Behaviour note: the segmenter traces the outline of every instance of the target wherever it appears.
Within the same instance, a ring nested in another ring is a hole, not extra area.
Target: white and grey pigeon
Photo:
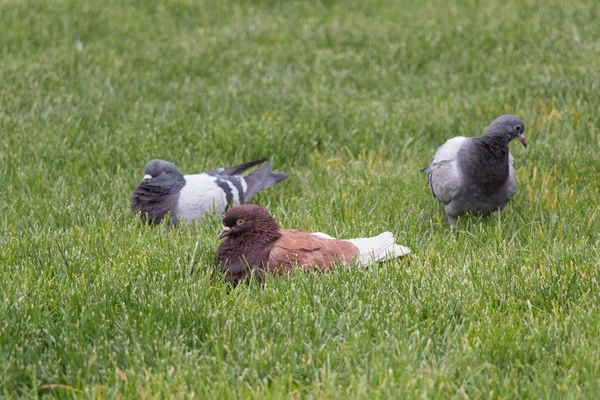
[[[450,139],[438,148],[429,166],[422,171],[428,172],[428,180],[432,195],[443,203],[450,224],[454,224],[458,216],[468,212],[476,214],[485,214],[503,209],[511,197],[516,193],[517,179],[513,163],[513,158],[509,151],[509,142],[516,138],[527,148],[527,143],[523,134],[525,126],[522,120],[512,115],[504,115],[495,119],[481,136],[468,138],[460,136]]]
[[[221,168],[194,175],[183,175],[173,163],[164,160],[154,159],[147,163],[144,170],[144,178],[134,191],[131,198],[131,208],[134,213],[140,213],[150,222],[159,223],[170,213],[170,222],[174,224],[179,221],[190,223],[201,218],[206,214],[212,212],[222,214],[229,206],[248,203],[258,191],[271,187],[288,178],[288,174],[281,172],[274,172],[271,165],[264,158],[227,168]],[[263,165],[245,176],[239,175],[245,170],[262,163]]]

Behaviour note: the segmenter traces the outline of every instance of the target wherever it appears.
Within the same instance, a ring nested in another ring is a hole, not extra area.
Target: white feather
[[[384,261],[388,259],[397,258],[411,253],[411,250],[407,247],[395,243],[393,234],[390,232],[385,232],[375,237],[348,239],[340,239],[349,241],[357,247],[359,251],[357,262],[362,266],[367,266],[374,263]],[[336,239],[333,237],[321,232],[313,232],[312,234],[321,238],[330,239]]]
[[[446,204],[453,200],[459,194],[463,178],[458,165],[458,154],[465,141],[467,138],[458,136],[448,140],[441,146],[437,150],[431,163],[429,168],[430,174],[429,181],[432,189],[439,200]]]
[[[458,153],[464,142],[468,138],[459,136],[448,140],[442,145],[437,149],[434,157],[432,161],[433,164],[445,161],[452,161],[456,160]]]
[[[188,222],[199,219],[208,212],[215,212],[222,215],[227,205],[226,193],[216,184],[216,177],[205,174],[196,174],[194,175],[185,175],[186,184],[180,191],[176,204],[173,211],[174,215],[177,219],[183,219]],[[233,184],[229,181],[225,181],[231,189],[233,195],[234,203],[239,203],[239,193]],[[243,188],[245,184],[242,179]]]
[[[235,186],[231,181],[227,180],[223,180],[229,187],[232,193],[233,197],[235,203],[239,203],[240,195],[240,194]]]
[[[395,243],[393,234],[390,232],[385,232],[375,237],[347,239],[359,249],[359,255],[357,260],[361,266],[366,266],[377,262],[381,262],[388,259],[400,257],[408,254],[411,252],[409,248]]]

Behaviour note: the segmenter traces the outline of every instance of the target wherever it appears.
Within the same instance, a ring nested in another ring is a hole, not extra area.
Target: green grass
[[[406,1],[145,1],[1,0],[0,5],[0,295],[0,397],[121,398],[428,398],[600,398],[600,154],[600,5],[595,0],[410,2]],[[412,256],[375,267],[270,280],[264,288],[255,282],[232,289],[224,283],[213,263],[220,223],[217,216],[180,230],[147,227],[129,213],[129,198],[149,158],[168,158],[188,174],[265,156],[291,179],[257,196],[255,202],[268,208],[282,225],[350,237],[374,235],[388,229],[413,250]],[[493,118],[509,111],[526,121],[528,149],[512,144],[519,181],[518,193],[501,215],[462,218],[451,233],[441,206],[432,198],[420,168],[426,166],[437,145],[454,135],[478,136]]]

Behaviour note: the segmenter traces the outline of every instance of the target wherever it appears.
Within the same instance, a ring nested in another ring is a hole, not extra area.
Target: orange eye
[[[242,225],[244,223],[244,219],[238,219],[236,223],[238,224],[236,225]]]

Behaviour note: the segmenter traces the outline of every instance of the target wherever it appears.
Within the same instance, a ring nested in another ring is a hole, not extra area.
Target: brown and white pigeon
[[[220,215],[230,206],[237,204],[243,204],[251,200],[257,192],[275,185],[289,176],[285,173],[273,171],[271,166],[265,158],[226,168],[221,168],[194,175],[183,175],[173,163],[163,160],[156,159],[148,162],[144,170],[144,178],[134,191],[131,200],[131,208],[134,213],[139,213],[148,220],[156,223],[161,222],[171,212],[171,224],[180,221],[190,223],[203,217],[206,213],[215,212]],[[245,176],[240,175],[243,171],[262,163],[263,165]]]
[[[218,238],[226,238],[217,249],[217,259],[228,280],[239,281],[245,278],[253,271],[258,278],[263,278],[266,272],[289,273],[296,267],[306,271],[316,270],[330,270],[341,264],[348,264],[354,260],[360,267],[409,254],[409,248],[394,243],[393,233],[385,232],[375,237],[338,240],[322,233],[313,233],[290,229],[281,229],[266,209],[255,205],[239,205],[228,210],[223,217],[224,227]]]
[[[516,138],[527,148],[527,143],[523,134],[525,126],[522,120],[512,115],[504,115],[495,119],[480,137],[453,137],[438,148],[429,166],[422,171],[428,172],[429,186],[434,197],[443,203],[450,224],[454,224],[458,216],[468,212],[476,214],[485,214],[503,209],[511,197],[516,193],[517,179],[513,165],[513,158],[509,151],[509,142]]]

